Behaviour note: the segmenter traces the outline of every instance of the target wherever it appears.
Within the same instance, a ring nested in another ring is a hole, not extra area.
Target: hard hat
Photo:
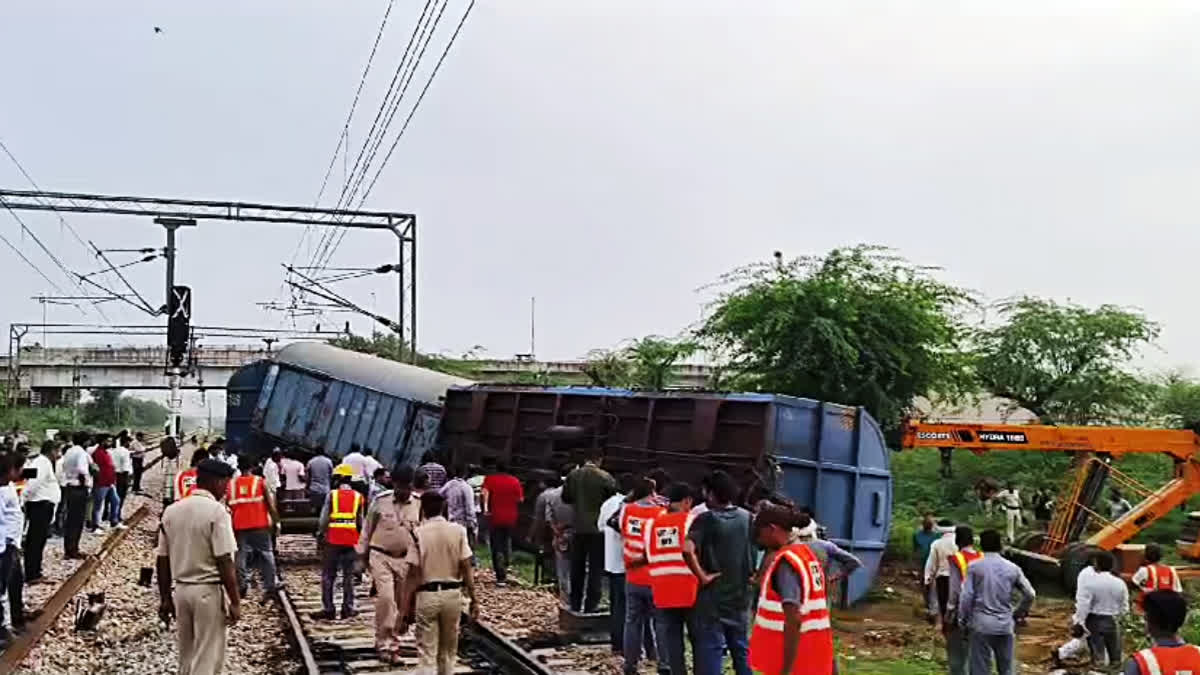
[[[340,463],[333,471],[333,476],[353,477],[355,472],[352,466],[345,463]]]

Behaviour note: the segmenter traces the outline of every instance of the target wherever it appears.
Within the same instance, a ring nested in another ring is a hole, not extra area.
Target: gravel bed
[[[28,656],[17,673],[43,675],[113,673],[127,674],[174,673],[178,665],[174,629],[166,629],[157,617],[158,600],[157,585],[147,588],[137,585],[140,567],[154,565],[154,550],[160,505],[156,493],[154,498],[135,497],[122,509],[127,516],[143,503],[150,504],[151,512],[92,576],[83,592],[105,592],[107,609],[98,629],[90,633],[74,632],[72,608],[68,608]],[[300,666],[291,654],[284,632],[284,619],[276,603],[260,604],[258,591],[251,591],[251,598],[242,602],[242,620],[229,631],[228,652],[225,672],[250,675],[295,672]],[[27,606],[32,609],[39,606],[77,566],[80,561],[63,561],[61,539],[53,539],[47,546],[46,576],[55,582],[27,587]],[[85,533],[81,549],[86,553],[98,549],[108,529],[93,535]],[[148,471],[149,485],[157,485],[159,465]]]

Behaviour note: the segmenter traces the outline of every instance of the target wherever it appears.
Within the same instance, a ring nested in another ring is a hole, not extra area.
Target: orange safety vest
[[[1170,566],[1161,564],[1148,564],[1146,566],[1148,573],[1146,578],[1141,587],[1143,591],[1147,593],[1157,590],[1174,590],[1174,586],[1177,572]]]
[[[749,664],[751,669],[766,675],[791,675],[783,673],[784,633],[785,616],[780,596],[771,585],[777,567],[781,564],[791,565],[803,583],[801,602],[799,610],[800,632],[797,656],[791,672],[796,675],[832,675],[834,664],[833,637],[827,603],[825,578],[821,562],[805,544],[793,544],[778,551],[763,577],[756,615],[749,642]]]
[[[636,503],[631,503],[624,506],[621,518],[621,531],[623,539],[623,557],[626,570],[626,582],[641,586],[651,586],[649,567],[643,557],[645,550],[645,530],[647,522],[665,513],[665,508],[658,506],[643,506]]]
[[[363,500],[361,494],[354,490],[347,487],[341,487],[331,492],[331,504],[329,522],[325,541],[331,545],[352,547],[357,545],[359,537],[357,522],[357,513]]]
[[[227,501],[232,517],[232,526],[235,531],[266,529],[269,525],[269,512],[264,489],[264,482],[260,477],[253,475],[243,475],[230,483],[227,496]]]
[[[691,513],[687,511],[660,515],[648,524],[645,545],[654,603],[659,609],[689,608],[694,605],[698,594],[699,581],[684,561],[683,552],[686,535],[693,519]]]
[[[968,565],[983,558],[983,553],[975,551],[967,551],[963,550],[954,554],[953,559],[960,572],[960,579],[962,584],[965,585]]]
[[[178,473],[175,480],[175,500],[177,501],[186,497],[190,496],[195,487],[197,474],[197,469],[193,467]]]
[[[1193,645],[1184,645],[1175,647],[1153,647],[1139,651],[1134,655],[1134,659],[1138,666],[1142,675],[1190,675],[1194,673],[1200,673],[1200,647]]]

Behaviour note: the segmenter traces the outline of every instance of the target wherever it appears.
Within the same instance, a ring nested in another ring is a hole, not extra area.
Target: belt
[[[1021,506],[1005,506],[1006,509],[1011,510],[1021,510]]]
[[[395,554],[380,547],[374,546],[369,546],[369,550],[375,552],[394,558],[401,558],[405,557],[405,554]]]
[[[424,591],[433,592],[458,589],[462,587],[462,582],[453,581],[451,582],[428,582],[418,587],[417,591]]]

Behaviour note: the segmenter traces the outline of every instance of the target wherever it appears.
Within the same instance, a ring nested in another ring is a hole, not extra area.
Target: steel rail
[[[26,632],[17,636],[7,649],[0,656],[0,673],[10,673],[15,671],[36,645],[42,636],[55,626],[58,618],[75,596],[86,584],[94,573],[113,551],[123,543],[134,529],[150,512],[149,505],[144,505],[137,509],[125,523],[127,528],[110,533],[96,554],[92,554],[64,581],[50,598],[43,604],[40,615],[31,622]]]

